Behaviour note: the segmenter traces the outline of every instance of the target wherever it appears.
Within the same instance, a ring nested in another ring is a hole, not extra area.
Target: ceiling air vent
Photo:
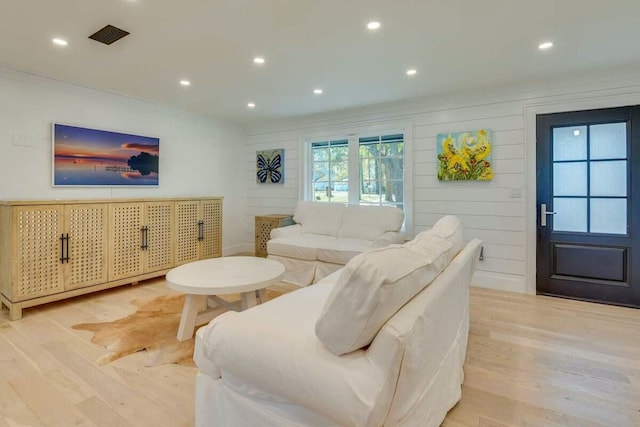
[[[130,33],[114,26],[110,25],[107,25],[101,29],[88,37],[104,44],[109,45],[130,34]]]

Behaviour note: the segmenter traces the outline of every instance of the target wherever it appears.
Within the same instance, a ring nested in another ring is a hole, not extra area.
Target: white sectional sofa
[[[400,231],[404,218],[402,210],[394,207],[349,205],[337,203],[323,203],[302,201],[297,203],[293,218],[296,224],[271,230],[271,238],[267,244],[268,257],[284,264],[286,268],[285,281],[301,286],[306,286],[317,281],[340,268],[356,255],[371,249],[405,241]]]
[[[355,257],[342,269],[326,277],[313,286],[305,287],[243,312],[229,312],[223,314],[198,331],[194,356],[197,365],[195,421],[197,427],[368,426],[405,426],[428,427],[440,425],[449,409],[460,399],[469,327],[469,307],[468,288],[478,260],[481,244],[477,239],[463,245],[459,221],[453,217],[445,217],[432,229],[422,233],[408,243],[373,250]]]

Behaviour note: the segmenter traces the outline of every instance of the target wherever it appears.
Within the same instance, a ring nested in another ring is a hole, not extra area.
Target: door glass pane
[[[568,160],[586,160],[587,156],[587,126],[571,126],[569,127],[563,127],[553,128],[553,161]]]
[[[603,199],[593,198],[590,200],[591,214],[590,220],[591,224],[590,231],[594,233],[627,234],[627,199]]]
[[[591,173],[590,177],[591,191],[591,196],[612,196],[627,197],[627,160],[624,161],[599,161],[590,163]]]
[[[587,196],[587,162],[571,162],[569,163],[555,163],[553,166],[553,196]]]
[[[615,123],[596,125],[590,125],[590,159],[600,159],[627,158],[627,145],[626,122]]]
[[[560,231],[587,232],[587,198],[554,198],[553,211],[557,213],[553,217],[553,231]]]

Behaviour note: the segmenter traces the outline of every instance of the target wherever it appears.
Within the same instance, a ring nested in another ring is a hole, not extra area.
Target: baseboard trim
[[[524,294],[526,293],[525,281],[524,276],[510,275],[490,272],[478,271],[474,275],[472,281],[472,286],[498,290],[513,292]]]
[[[254,253],[254,245],[248,244],[240,244],[236,245],[227,247],[223,247],[222,254],[223,256],[227,256],[234,255],[241,253]]]

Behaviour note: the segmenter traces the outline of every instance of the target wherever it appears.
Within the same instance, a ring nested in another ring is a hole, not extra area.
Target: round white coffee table
[[[266,287],[278,281],[284,276],[285,268],[281,263],[269,259],[247,256],[231,256],[198,261],[182,265],[169,271],[166,276],[167,285],[172,289],[187,294],[177,335],[178,340],[183,341],[192,337],[196,325],[207,323],[220,312],[207,309],[222,305],[235,309],[239,309],[235,305],[217,297],[217,295],[235,293],[241,293],[241,304],[240,309],[244,310],[266,301]],[[199,312],[201,307],[205,308],[204,312]]]

